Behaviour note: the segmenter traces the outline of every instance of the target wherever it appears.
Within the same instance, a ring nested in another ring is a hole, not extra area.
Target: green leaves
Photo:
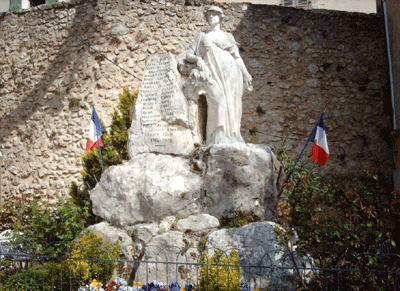
[[[234,249],[228,254],[223,253],[220,249],[216,249],[213,256],[208,256],[208,252],[204,252],[200,259],[200,263],[206,264],[200,267],[200,281],[198,289],[200,291],[212,290],[219,291],[240,291],[240,275],[239,258],[238,253],[236,249]]]
[[[390,268],[390,266],[382,266],[382,262],[378,261],[374,254],[380,254],[382,244],[396,246],[393,235],[394,225],[391,221],[398,221],[400,214],[399,208],[400,202],[400,191],[391,193],[388,189],[381,187],[375,173],[366,171],[358,181],[345,184],[331,184],[323,183],[317,173],[313,170],[298,166],[285,187],[283,193],[287,196],[287,200],[278,204],[278,222],[287,229],[292,228],[298,233],[300,246],[311,253],[314,259],[319,262],[318,267],[337,268],[371,269]],[[284,167],[286,174],[290,171],[293,163],[284,152],[284,143],[275,152]],[[371,253],[362,260],[354,261],[354,253]],[[362,278],[361,286],[369,286],[369,280],[374,280],[373,276],[367,277]],[[284,244],[288,241],[287,237],[280,235],[280,242]],[[332,258],[332,250],[342,255]],[[330,280],[321,276],[318,280]]]
[[[16,244],[20,244],[24,247],[34,250],[36,254],[43,254],[53,256],[63,256],[68,254],[68,249],[72,241],[85,227],[84,223],[89,215],[87,207],[82,208],[75,204],[71,199],[65,201],[62,199],[53,204],[47,202],[43,202],[36,201],[28,204],[20,203],[21,216],[10,225],[15,232],[15,240]]]

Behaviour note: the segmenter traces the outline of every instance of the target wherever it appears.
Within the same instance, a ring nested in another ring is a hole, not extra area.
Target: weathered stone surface
[[[117,35],[125,35],[129,33],[129,29],[126,28],[126,27],[121,24],[116,24],[118,25],[115,25],[111,28],[112,34]]]
[[[148,57],[146,61],[146,70],[137,101],[132,109],[132,123],[129,133],[129,153],[131,157],[139,153],[148,152],[168,153],[182,155],[189,155],[194,149],[194,144],[188,118],[189,114],[187,101],[180,88],[180,75],[177,70],[177,64],[172,54],[156,54]]]
[[[193,215],[189,217],[186,219],[182,219],[177,222],[177,230],[181,232],[188,232],[201,233],[210,231],[210,230],[218,228],[220,225],[219,220],[215,217],[212,216],[208,214],[201,214],[197,215]]]
[[[112,226],[106,222],[102,222],[91,226],[88,229],[103,238],[103,243],[109,242],[113,243],[120,242],[121,250],[128,261],[135,258],[141,248],[141,244],[136,244],[132,239],[125,231],[120,228],[115,228],[117,227]]]
[[[195,154],[192,160],[183,157],[148,153],[135,155],[132,160],[122,165],[111,167],[104,172],[100,181],[91,193],[94,213],[114,225],[128,226],[143,223],[159,222],[168,216],[189,215],[196,213],[207,213],[218,218],[231,218],[236,216],[240,213],[248,215],[260,220],[268,219],[273,221],[278,192],[276,186],[278,178],[279,165],[268,146],[239,143],[214,145],[200,149]],[[215,220],[206,224],[215,225]],[[146,241],[152,236],[144,236]],[[184,222],[180,222],[183,228]]]
[[[171,280],[175,280],[175,274],[178,273],[179,279],[188,282],[197,282],[198,270],[197,266],[184,264],[180,265],[179,262],[186,263],[197,263],[199,259],[199,253],[196,246],[196,241],[191,237],[179,231],[171,231],[154,237],[149,243],[146,248],[143,260],[162,262],[173,262],[178,264],[168,264],[170,265],[151,263],[145,264],[141,264],[138,270],[136,279],[142,282],[150,282],[153,280],[167,280],[167,278],[171,278]]]
[[[168,216],[161,220],[161,222],[159,224],[159,232],[161,233],[165,233],[166,231],[170,231],[172,227],[174,222],[176,221],[176,217],[174,216]]]
[[[239,212],[245,213],[263,219],[270,220],[274,220],[274,211],[277,200],[276,175],[274,167],[274,160],[272,151],[267,146],[248,144],[236,143],[227,145],[214,145],[209,148],[206,162],[207,164],[204,176],[203,197],[204,211],[218,218],[235,216]]]
[[[152,238],[158,234],[159,227],[157,223],[150,223],[148,224],[140,224],[133,227],[133,234],[136,240],[138,240],[144,244],[144,245],[148,243]]]
[[[133,225],[138,223],[160,221],[162,218],[173,215],[189,215],[199,211],[198,206],[196,201],[199,197],[200,183],[200,176],[190,171],[188,160],[181,157],[176,157],[168,155],[159,155],[148,153],[136,155],[134,159],[122,165],[111,167],[104,172],[101,179],[97,185],[92,191],[90,196],[93,203],[93,212],[108,221],[114,225]]]
[[[274,230],[276,227],[281,228],[278,224],[271,222],[257,222],[243,227],[218,230],[210,233],[207,239],[206,248],[211,256],[216,248],[222,249],[220,250],[227,252],[234,248],[238,250],[241,265],[254,266],[277,267],[276,269],[272,269],[245,268],[242,270],[246,279],[250,282],[251,288],[257,287],[261,289],[276,290],[296,290],[296,283],[299,279],[295,269],[295,265],[286,247],[279,244],[276,240],[276,234]],[[294,257],[297,265],[310,267],[314,264],[312,258],[308,257],[301,258],[294,251]],[[295,250],[296,237],[291,246]],[[285,267],[294,269],[280,269]]]

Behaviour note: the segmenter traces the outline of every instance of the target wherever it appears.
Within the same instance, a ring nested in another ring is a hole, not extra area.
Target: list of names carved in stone
[[[172,116],[171,101],[174,94],[174,87],[172,82],[170,81],[169,74],[171,70],[171,57],[166,53],[165,55],[156,55],[153,57],[148,59],[146,63],[146,71],[144,79],[141,85],[141,100],[142,104],[141,121],[141,125],[146,125],[155,124],[164,118]]]

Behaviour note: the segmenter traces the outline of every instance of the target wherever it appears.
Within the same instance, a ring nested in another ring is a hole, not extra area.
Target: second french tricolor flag
[[[322,165],[324,165],[326,162],[329,156],[329,151],[326,132],[323,120],[323,115],[322,113],[319,119],[308,140],[312,142],[314,142],[311,158],[315,161]]]
[[[100,121],[94,106],[93,105],[93,109],[90,123],[89,134],[87,139],[86,150],[87,151],[91,150],[90,149],[98,147],[100,142],[100,146],[104,146],[103,145],[101,137],[104,131],[103,127]]]

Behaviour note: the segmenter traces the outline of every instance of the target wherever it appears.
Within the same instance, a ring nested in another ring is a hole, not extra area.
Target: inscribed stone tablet
[[[129,153],[131,157],[138,153],[147,152],[154,152],[187,155],[191,153],[194,147],[192,132],[189,126],[188,117],[188,106],[187,101],[181,90],[180,75],[177,70],[177,64],[173,56],[169,54],[156,54],[149,56],[146,60],[146,65],[144,77],[139,92],[137,102],[134,104],[132,116],[132,123],[129,134]]]

